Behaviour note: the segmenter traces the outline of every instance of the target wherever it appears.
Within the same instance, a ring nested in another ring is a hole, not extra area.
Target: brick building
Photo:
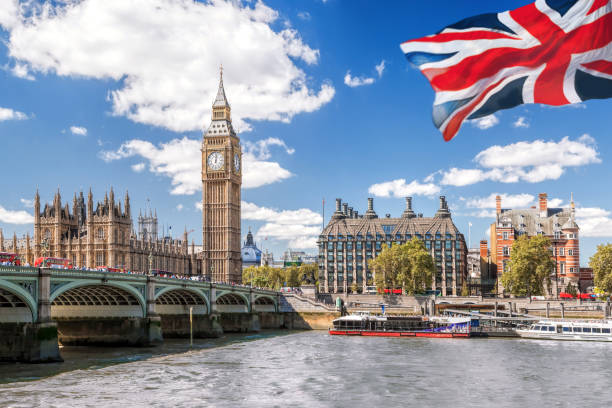
[[[341,199],[336,199],[336,210],[319,237],[319,291],[326,293],[347,293],[355,280],[360,290],[364,290],[366,286],[373,285],[373,275],[368,265],[369,261],[379,254],[383,245],[402,244],[415,237],[423,241],[434,260],[437,270],[432,286],[432,290],[439,290],[444,295],[459,295],[467,276],[467,249],[464,236],[458,230],[452,220],[445,197],[440,196],[440,208],[433,217],[425,217],[412,211],[412,197],[406,198],[406,208],[400,218],[391,218],[390,213],[380,219],[374,210],[372,197],[368,199],[368,209],[362,216],[346,203],[342,204]]]
[[[499,279],[508,268],[512,246],[516,238],[521,235],[526,235],[530,237],[537,235],[543,235],[549,238],[551,242],[551,255],[555,261],[557,267],[551,273],[551,285],[546,288],[549,296],[555,296],[566,288],[570,282],[576,287],[579,283],[580,273],[579,228],[575,221],[575,209],[573,199],[571,201],[570,208],[549,208],[546,193],[539,194],[538,205],[527,209],[503,209],[500,195],[496,197],[496,220],[490,227],[491,241],[491,252],[490,256],[492,265],[497,274],[499,294],[504,293]]]

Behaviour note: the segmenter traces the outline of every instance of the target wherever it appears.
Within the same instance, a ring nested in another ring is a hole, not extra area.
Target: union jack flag
[[[406,56],[428,79],[436,94],[433,109],[433,120],[447,142],[454,137],[464,120],[478,119],[492,114],[497,111],[528,103],[536,103],[556,106],[612,97],[612,0],[537,0],[536,2],[514,10],[471,17],[445,28],[437,34],[401,43],[401,47]]]

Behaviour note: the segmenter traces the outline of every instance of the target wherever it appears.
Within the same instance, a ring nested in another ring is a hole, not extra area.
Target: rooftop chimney
[[[412,207],[412,197],[406,197],[406,207],[402,215],[402,218],[412,218],[416,217],[416,215],[413,210]]]
[[[448,209],[447,203],[444,195],[439,197],[440,202],[440,206],[438,211],[436,212],[435,216],[438,217],[450,217],[450,212]]]
[[[376,218],[378,218],[376,213],[374,212],[373,205],[373,198],[368,198],[368,208],[365,214],[365,218],[371,219]]]
[[[547,202],[547,194],[545,193],[540,193],[539,196],[539,205],[540,217],[547,217],[548,215]]]
[[[496,197],[496,213],[497,215],[501,214],[501,197],[502,196],[498,195]]]
[[[354,212],[353,207],[349,207],[348,210],[349,218],[354,218]]]
[[[332,216],[332,219],[339,219],[344,218],[344,215],[342,211],[342,202],[341,198],[337,198],[336,201],[336,210]]]
[[[481,240],[480,243],[480,257],[484,259],[486,259],[488,255],[488,241],[486,240]]]
[[[346,203],[345,202],[342,206],[343,210],[344,211],[342,211],[345,217],[348,217],[348,204]]]

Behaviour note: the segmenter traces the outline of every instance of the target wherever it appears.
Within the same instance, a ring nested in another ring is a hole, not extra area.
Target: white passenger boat
[[[523,338],[538,339],[561,340],[586,341],[597,341],[612,342],[612,321],[608,320],[594,321],[578,321],[556,320],[542,320],[526,328],[516,330],[517,334]]]

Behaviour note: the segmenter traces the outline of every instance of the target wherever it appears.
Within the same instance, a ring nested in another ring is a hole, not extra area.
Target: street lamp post
[[[152,271],[153,257],[151,250],[148,256],[149,266],[149,268],[148,275],[152,275]]]

